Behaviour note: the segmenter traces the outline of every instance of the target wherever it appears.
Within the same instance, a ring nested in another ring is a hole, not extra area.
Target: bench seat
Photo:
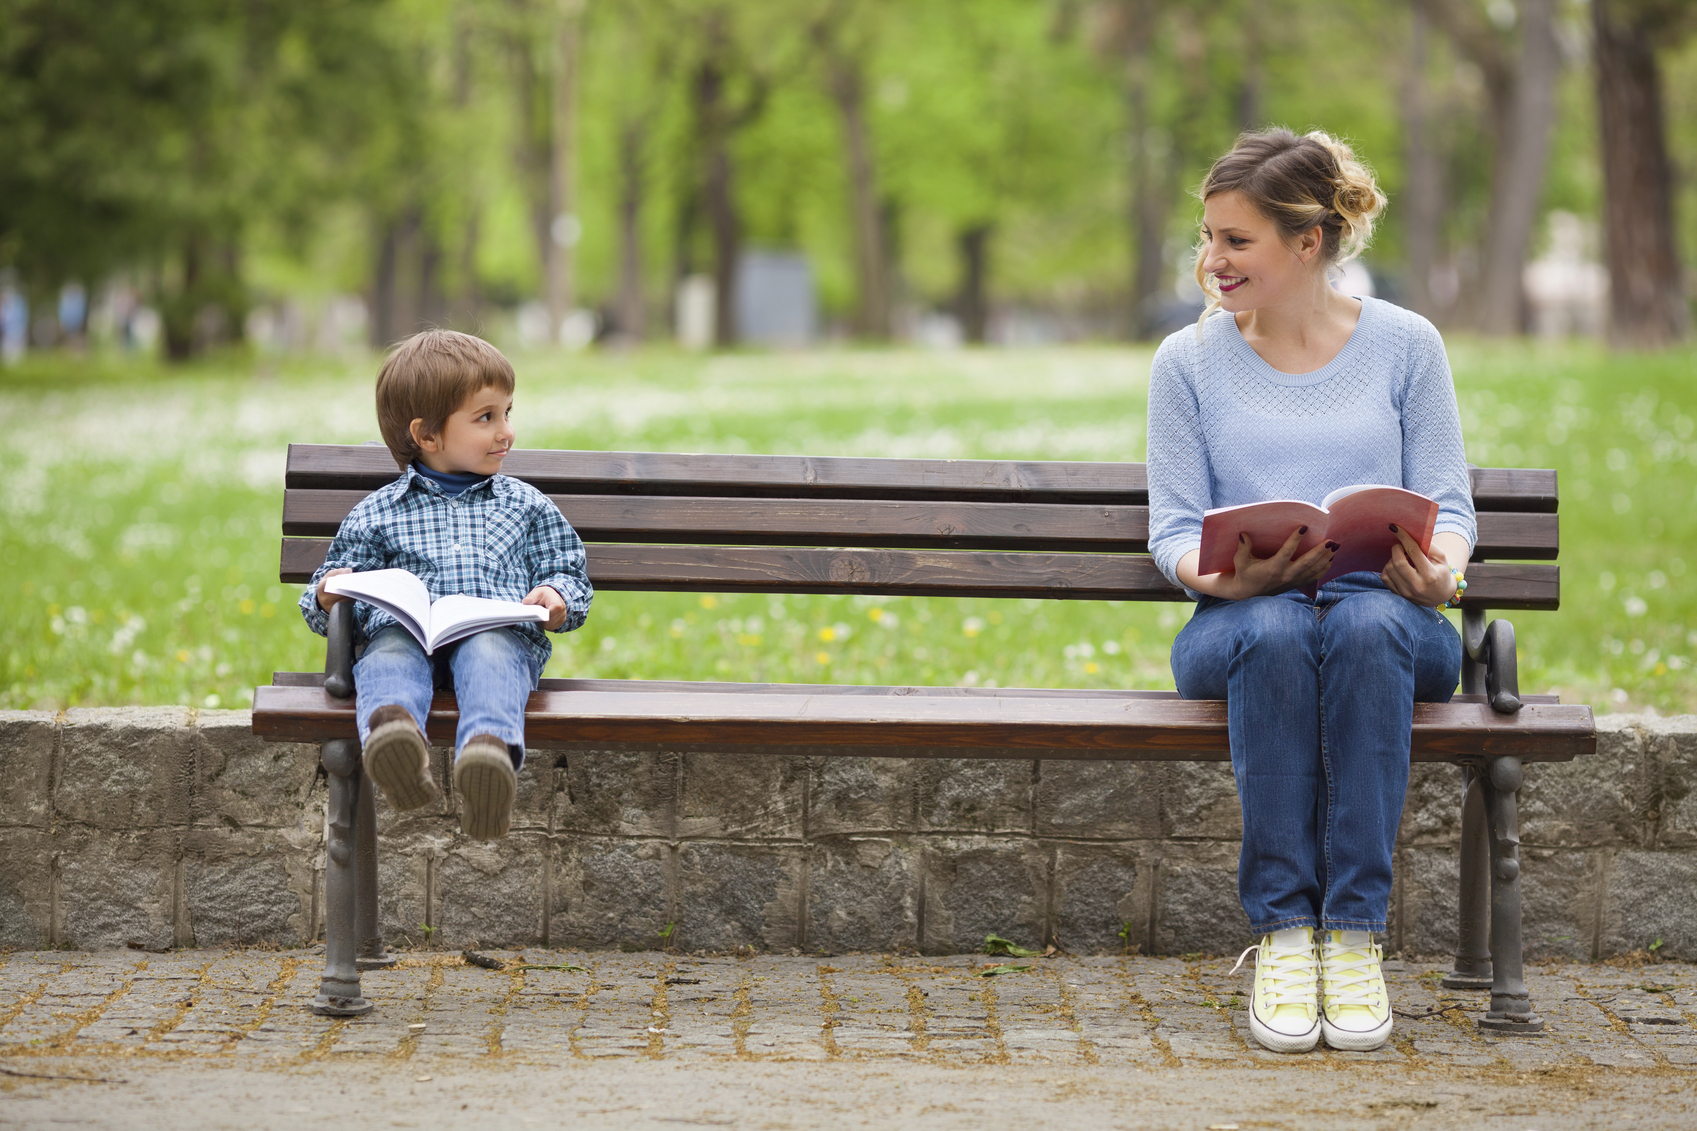
[[[659,745],[669,748],[733,744],[740,748],[784,748],[815,755],[1228,761],[1225,703],[1186,700],[1173,691],[1013,689],[714,683],[671,681],[544,679],[526,707],[526,746],[540,748],[614,744]],[[1511,715],[1493,711],[1481,695],[1459,695],[1449,704],[1415,704],[1412,760],[1431,763],[1509,754],[1527,761],[1567,761],[1595,749],[1594,724],[1589,707],[1560,704],[1554,696],[1522,696],[1523,709]],[[255,689],[256,733],[280,741],[355,737],[353,701],[328,696],[318,673],[280,673],[277,685]],[[451,746],[458,715],[453,695],[444,691],[433,700],[427,731],[435,745]]]

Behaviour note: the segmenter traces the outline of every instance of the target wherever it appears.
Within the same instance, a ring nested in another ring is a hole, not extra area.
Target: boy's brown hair
[[[513,367],[497,348],[480,338],[451,330],[432,329],[411,336],[391,348],[378,374],[376,388],[376,405],[379,427],[386,445],[399,466],[404,470],[421,452],[411,433],[411,421],[421,419],[425,435],[439,435],[447,420],[471,395],[491,386],[511,394],[516,386]]]

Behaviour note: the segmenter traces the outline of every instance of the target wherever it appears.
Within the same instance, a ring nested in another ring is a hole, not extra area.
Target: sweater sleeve
[[[1170,337],[1156,353],[1150,377],[1147,446],[1149,497],[1149,548],[1156,567],[1177,585],[1176,565],[1187,552],[1200,546],[1203,514],[1212,504],[1212,483],[1193,374],[1187,372],[1184,345]]]
[[[326,573],[333,569],[346,567],[358,572],[384,568],[387,563],[380,530],[372,520],[373,510],[368,504],[374,495],[364,500],[343,520],[328,550],[324,563],[313,573],[299,601],[300,610],[309,628],[319,635],[328,635],[329,615],[317,601],[318,586]]]
[[[1409,379],[1402,406],[1404,486],[1438,501],[1440,509],[1434,530],[1462,535],[1470,548],[1476,543],[1476,519],[1453,380],[1441,336],[1430,323],[1421,318],[1409,346]]]

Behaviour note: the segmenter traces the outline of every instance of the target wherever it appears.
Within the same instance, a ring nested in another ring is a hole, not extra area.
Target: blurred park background
[[[1615,709],[1697,710],[1697,599],[1685,571],[1697,562],[1697,353],[1688,343],[1697,231],[1697,2],[1681,0],[398,0],[0,0],[0,708],[160,702],[239,707],[272,670],[315,667],[323,655],[276,578],[284,444],[373,439],[370,385],[383,346],[429,324],[488,336],[516,359],[519,446],[1015,458],[1140,459],[1152,344],[1201,310],[1190,268],[1200,175],[1240,130],[1279,124],[1343,135],[1378,172],[1392,203],[1372,249],[1337,284],[1417,309],[1446,333],[1474,463],[1558,468],[1562,484],[1564,609],[1517,615],[1527,685]],[[1165,654],[1185,610],[1117,604],[604,594],[585,629],[561,642],[549,675],[1171,687]]]

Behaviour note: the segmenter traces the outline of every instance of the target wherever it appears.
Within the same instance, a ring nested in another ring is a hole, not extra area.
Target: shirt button
[[[457,543],[452,545],[452,550],[458,553],[461,549],[461,545]]]

